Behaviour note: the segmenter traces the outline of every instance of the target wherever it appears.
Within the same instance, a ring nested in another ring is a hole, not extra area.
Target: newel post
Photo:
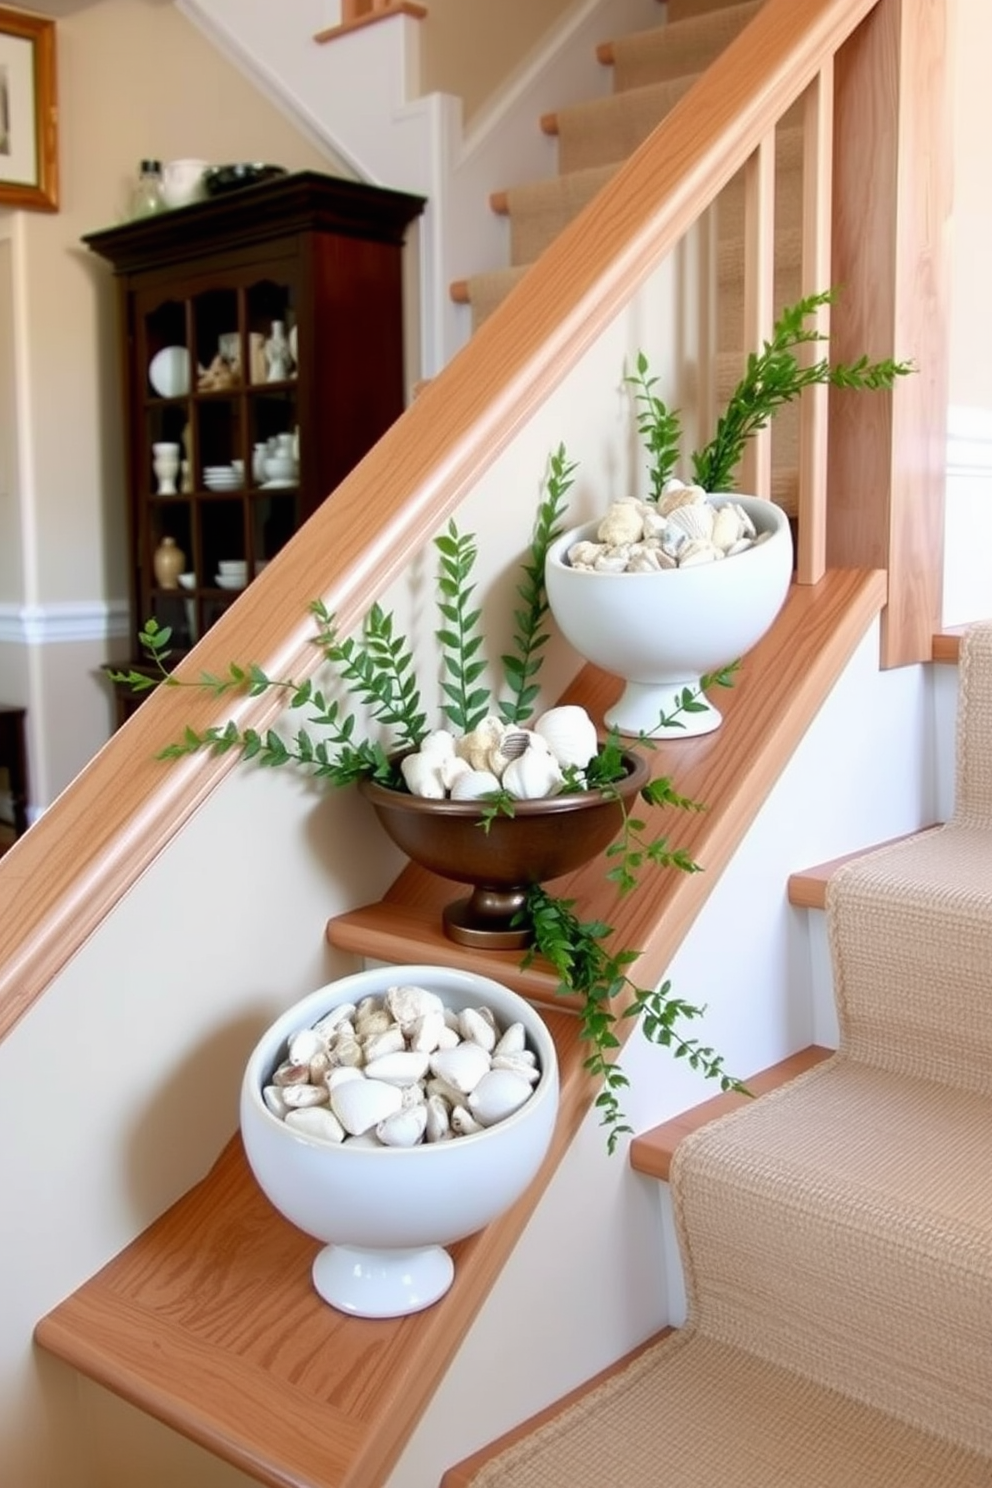
[[[899,381],[891,394],[830,393],[827,559],[831,565],[885,568],[889,576],[888,604],[882,620],[882,665],[895,666],[931,658],[931,638],[941,621],[949,327],[949,229],[952,183],[948,30],[954,0],[881,0],[835,57],[833,282],[843,290],[831,318],[831,355],[837,358],[892,356],[914,362],[916,374]]]

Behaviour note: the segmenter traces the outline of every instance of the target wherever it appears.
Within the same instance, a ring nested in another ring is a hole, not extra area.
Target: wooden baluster
[[[803,184],[801,294],[804,298],[831,285],[831,218],[833,135],[833,60],[828,61],[806,91],[803,102]],[[800,403],[800,426],[797,577],[800,583],[817,583],[826,570],[828,416],[829,390],[824,384],[806,388]],[[814,327],[823,335],[830,335],[830,308],[825,306],[817,314]],[[813,342],[806,349],[806,365],[830,349]]]
[[[774,320],[774,236],[775,136],[771,131],[748,160],[744,169],[744,256],[744,344],[747,352],[758,351],[771,334]],[[768,498],[771,493],[771,429],[770,425],[749,440],[741,460],[739,483],[742,491]]]

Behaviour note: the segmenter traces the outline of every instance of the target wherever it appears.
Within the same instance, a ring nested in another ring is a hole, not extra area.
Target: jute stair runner
[[[957,743],[957,803],[947,826],[879,850],[840,869],[828,886],[827,913],[841,1036],[838,1054],[781,1089],[697,1131],[675,1150],[671,1183],[689,1301],[687,1325],[480,1467],[471,1488],[917,1488],[988,1488],[992,1483],[992,623],[969,629],[962,646]]]

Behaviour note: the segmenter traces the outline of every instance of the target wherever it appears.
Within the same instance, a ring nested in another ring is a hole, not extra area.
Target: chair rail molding
[[[0,644],[34,646],[119,639],[130,635],[130,611],[126,600],[65,602],[42,604],[22,604],[0,602]]]
[[[434,376],[469,338],[470,311],[450,301],[450,282],[506,262],[506,223],[486,207],[492,191],[555,173],[555,142],[539,131],[540,114],[609,91],[610,73],[594,56],[597,41],[658,24],[662,14],[657,0],[577,0],[544,44],[528,60],[469,131],[463,128],[461,100],[449,94],[419,95],[419,21],[399,13],[377,25],[357,28],[322,46],[313,38],[340,20],[340,4],[330,0],[286,0],[276,8],[264,0],[177,0],[177,8],[320,148],[331,150],[364,181],[425,196],[429,203],[419,225],[421,376]]]

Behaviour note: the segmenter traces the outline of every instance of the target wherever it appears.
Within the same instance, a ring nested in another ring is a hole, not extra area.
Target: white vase
[[[179,443],[157,442],[152,445],[153,463],[153,470],[158,483],[157,495],[177,495],[176,479],[180,469],[180,447]]]
[[[286,337],[284,321],[279,320],[272,321],[271,335],[265,342],[265,355],[267,367],[267,382],[283,381],[289,378],[292,360],[289,343]]]

